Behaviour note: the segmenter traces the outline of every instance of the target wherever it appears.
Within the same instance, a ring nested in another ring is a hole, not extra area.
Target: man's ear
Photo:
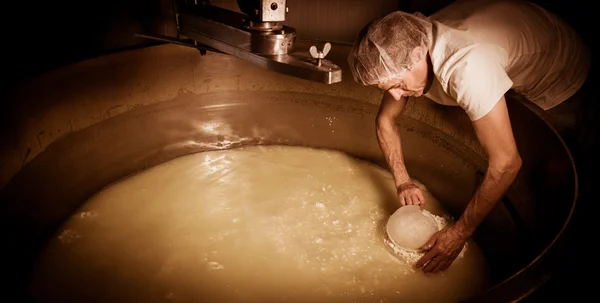
[[[425,58],[426,51],[423,47],[419,46],[415,48],[414,48],[411,53],[411,61],[415,63]]]

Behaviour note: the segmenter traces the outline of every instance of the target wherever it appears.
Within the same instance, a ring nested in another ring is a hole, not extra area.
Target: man
[[[446,270],[456,258],[466,242],[504,194],[515,178],[522,164],[512,131],[504,95],[512,89],[546,111],[568,99],[583,85],[589,69],[590,60],[588,51],[576,33],[565,23],[550,13],[531,3],[514,1],[465,0],[455,2],[428,18],[420,14],[410,14],[398,11],[372,21],[361,32],[348,58],[355,81],[365,85],[376,85],[384,92],[376,122],[376,131],[380,146],[393,175],[400,205],[422,205],[426,202],[419,187],[412,182],[404,164],[400,137],[395,122],[403,110],[409,97],[423,95],[437,103],[450,106],[461,106],[471,121],[478,139],[488,157],[488,166],[483,180],[456,224],[434,234],[421,250],[426,253],[415,265],[428,274]]]

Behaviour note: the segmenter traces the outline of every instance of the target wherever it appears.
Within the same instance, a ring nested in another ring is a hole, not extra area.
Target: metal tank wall
[[[334,145],[346,140],[345,149],[368,149],[371,156],[377,158],[379,153],[368,125],[372,125],[381,91],[356,85],[349,78],[336,85],[319,84],[263,70],[227,55],[212,53],[202,56],[196,50],[176,45],[162,45],[112,54],[84,61],[47,73],[16,88],[9,98],[20,103],[13,115],[18,118],[11,131],[12,140],[3,145],[1,159],[7,179],[20,172],[0,193],[1,234],[8,249],[1,254],[12,261],[5,274],[26,270],[27,264],[18,259],[34,254],[39,241],[88,196],[108,183],[126,175],[187,151],[193,152],[195,144],[177,151],[160,144],[163,132],[181,134],[175,125],[167,123],[157,129],[156,125],[174,118],[195,138],[194,126],[202,120],[202,116],[186,115],[161,116],[162,109],[176,106],[184,100],[202,104],[225,98],[250,98],[235,102],[253,104],[260,109],[261,96],[289,104],[314,102],[324,106],[318,113],[305,112],[307,119],[330,113],[344,120],[344,128],[316,144]],[[527,164],[508,196],[480,228],[476,240],[484,249],[495,270],[495,283],[514,275],[521,267],[525,273],[494,289],[481,300],[505,302],[507,297],[523,296],[523,288],[533,291],[541,281],[539,274],[556,266],[565,237],[557,237],[570,214],[577,188],[569,156],[561,142],[548,126],[516,99],[510,98],[509,106],[515,125],[517,140]],[[410,101],[401,125],[406,144],[406,162],[414,167],[414,176],[424,181],[435,195],[441,194],[448,210],[456,215],[468,200],[477,183],[478,171],[485,169],[484,154],[476,140],[466,114],[459,109],[440,106],[421,98]],[[310,133],[312,128],[297,128],[302,119],[287,111],[290,125],[271,123],[270,131],[277,132],[277,124],[298,141],[315,141],[319,136]],[[273,120],[267,110],[263,109],[247,118],[243,111],[236,115],[241,127]],[[355,102],[369,107],[353,123],[344,117],[343,106],[353,107]],[[522,228],[536,236],[532,243],[521,243],[518,234]],[[335,46],[331,58],[342,59],[349,47]],[[157,140],[155,148],[144,149],[148,141]],[[135,124],[137,117],[146,117],[154,116]],[[527,265],[541,252],[538,262]],[[459,157],[452,161],[442,161],[446,157]],[[549,186],[553,189],[547,194],[543,189]],[[539,150],[551,149],[539,156]],[[120,126],[118,121],[131,121]],[[545,247],[554,247],[546,254]],[[439,178],[448,174],[453,178]],[[13,275],[12,282],[20,281]]]

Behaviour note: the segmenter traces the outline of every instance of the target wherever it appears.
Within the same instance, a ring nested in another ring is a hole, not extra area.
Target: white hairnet
[[[422,59],[428,50],[432,27],[431,22],[423,15],[419,13],[411,14],[400,11],[396,11],[374,20],[364,27],[359,34],[353,47],[348,57],[348,61],[355,81],[364,85],[375,85],[396,77],[411,68],[412,64]],[[422,52],[416,56],[411,56],[415,47],[422,47]]]

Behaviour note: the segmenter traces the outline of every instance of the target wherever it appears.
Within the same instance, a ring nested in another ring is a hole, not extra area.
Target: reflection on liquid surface
[[[487,273],[485,261],[476,244],[470,242],[464,254],[444,274],[428,277],[412,268],[418,255],[408,253],[399,258],[394,257],[385,246],[381,232],[387,218],[398,206],[392,178],[387,171],[339,152],[296,147],[264,146],[195,154],[172,160],[109,186],[93,197],[65,223],[50,242],[39,260],[31,287],[31,295],[38,302],[304,302],[346,302],[453,302],[472,295],[487,287]],[[438,216],[445,212],[436,200],[426,191],[427,209]]]

